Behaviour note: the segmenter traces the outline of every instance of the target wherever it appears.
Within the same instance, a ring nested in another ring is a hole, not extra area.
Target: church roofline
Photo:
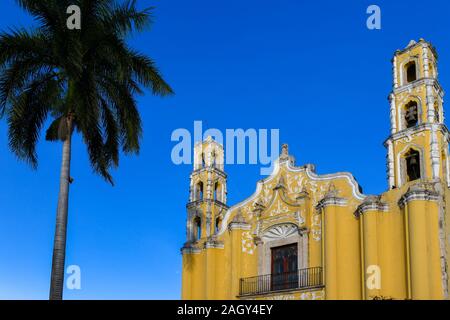
[[[238,209],[243,207],[252,201],[257,199],[264,185],[270,182],[277,177],[282,165],[286,165],[289,171],[294,172],[305,172],[308,178],[314,181],[322,181],[338,179],[346,179],[352,187],[352,195],[358,200],[362,201],[371,195],[364,195],[359,189],[360,185],[352,174],[348,172],[340,172],[322,175],[316,174],[314,170],[315,166],[310,164],[298,167],[296,166],[292,166],[290,161],[281,161],[278,158],[275,163],[273,172],[267,177],[258,181],[255,192],[251,196],[240,202],[228,208],[228,209],[224,215],[223,222],[221,229],[218,233],[218,235],[222,235],[227,229],[228,221],[230,218],[231,213]]]
[[[208,136],[206,139],[198,141],[194,143],[194,147],[199,146],[197,145],[202,145],[206,143],[210,143],[218,146],[222,148],[223,148],[223,144],[222,144],[215,140],[212,136]]]
[[[431,42],[428,41],[422,38],[421,37],[417,43],[415,40],[411,40],[408,44],[404,49],[397,49],[394,54],[394,56],[397,56],[402,54],[415,48],[416,47],[421,46],[425,44],[429,46],[429,47],[433,53],[437,61],[438,57],[438,55],[437,51]]]

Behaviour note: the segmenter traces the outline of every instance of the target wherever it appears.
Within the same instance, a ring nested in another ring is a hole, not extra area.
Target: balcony
[[[240,279],[240,296],[245,296],[258,295],[282,291],[286,291],[304,289],[311,289],[321,287],[323,286],[322,267],[312,267],[314,268],[301,269],[296,272],[292,272],[279,274],[272,274]]]

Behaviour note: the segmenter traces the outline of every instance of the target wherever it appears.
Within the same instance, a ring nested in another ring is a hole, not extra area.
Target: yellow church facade
[[[182,250],[182,299],[243,299],[333,300],[348,299],[362,300],[379,299],[448,299],[448,256],[450,241],[450,208],[445,204],[450,200],[448,150],[449,132],[444,123],[443,104],[444,93],[439,83],[436,51],[430,43],[420,38],[419,42],[411,41],[405,49],[397,51],[393,58],[393,90],[389,96],[391,132],[386,141],[388,191],[378,196],[364,195],[351,173],[317,175],[314,165],[296,166],[294,158],[285,145],[271,175],[257,183],[256,192],[246,200],[231,207],[227,205],[226,175],[224,169],[224,151],[221,145],[210,139],[196,145],[194,170],[191,175],[190,198],[187,207],[186,242]]]

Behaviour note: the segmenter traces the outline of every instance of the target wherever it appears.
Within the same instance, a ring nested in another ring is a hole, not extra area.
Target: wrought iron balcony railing
[[[322,267],[312,267],[314,268],[301,269],[296,272],[283,273],[279,274],[272,274],[253,277],[240,279],[240,296],[251,295],[256,295],[269,293],[279,291],[314,288],[323,286]]]

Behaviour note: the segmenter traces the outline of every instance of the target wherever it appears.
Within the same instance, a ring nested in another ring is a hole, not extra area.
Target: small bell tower
[[[187,221],[187,244],[199,243],[203,240],[208,241],[218,232],[221,227],[224,212],[229,208],[226,206],[227,200],[227,176],[224,171],[224,153],[223,146],[212,139],[212,137],[208,137],[205,141],[197,143],[194,148],[194,169],[190,177],[190,190],[189,201],[187,207],[188,214]]]
[[[390,108],[391,134],[384,144],[388,148],[387,164],[387,172],[390,189],[399,188],[411,181],[420,180],[437,180],[444,181],[448,184],[449,179],[447,162],[448,156],[448,131],[444,123],[443,100],[444,93],[438,80],[437,54],[433,46],[421,38],[418,43],[412,40],[404,50],[397,50],[393,59],[393,91],[389,96]]]

